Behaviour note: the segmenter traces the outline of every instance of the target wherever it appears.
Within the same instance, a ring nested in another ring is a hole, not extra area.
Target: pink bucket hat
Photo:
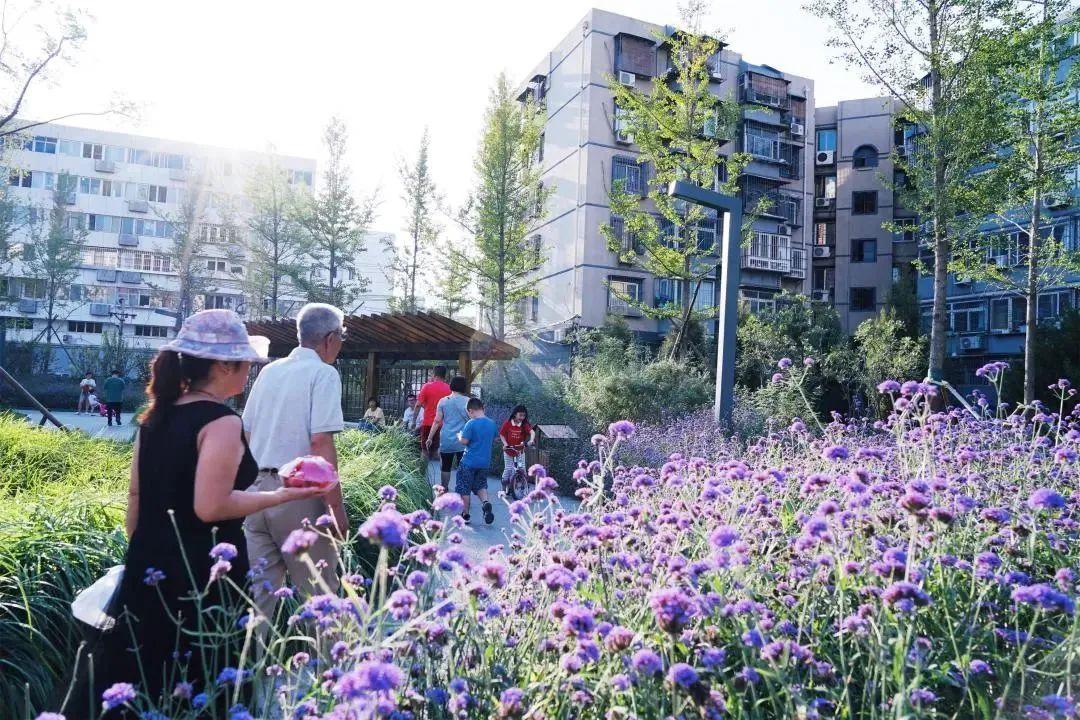
[[[198,312],[186,318],[175,339],[161,347],[162,350],[174,351],[188,356],[223,361],[247,361],[257,363],[268,363],[269,338],[259,336],[248,336],[245,325],[234,311],[222,309],[213,309]]]

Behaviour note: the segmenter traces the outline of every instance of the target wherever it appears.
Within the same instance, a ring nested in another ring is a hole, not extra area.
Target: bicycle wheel
[[[510,495],[512,499],[517,500],[523,499],[528,493],[528,481],[526,472],[521,468],[517,468],[511,479],[510,488]]]

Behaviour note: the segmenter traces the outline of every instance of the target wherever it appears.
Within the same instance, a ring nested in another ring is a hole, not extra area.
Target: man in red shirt
[[[438,402],[452,393],[446,380],[447,368],[442,365],[438,365],[433,368],[431,379],[423,385],[417,396],[414,411],[424,408],[423,418],[419,430],[419,437],[421,453],[424,457],[428,457],[427,450],[427,442],[436,413]],[[434,439],[437,460],[437,449],[439,445],[439,439],[436,435]]]
[[[504,457],[504,472],[502,478],[502,484],[505,491],[508,487],[514,472],[517,455],[524,453],[525,446],[533,444],[535,438],[533,429],[528,420],[528,413],[526,407],[518,404],[512,411],[508,420],[504,422],[499,432],[503,447]]]

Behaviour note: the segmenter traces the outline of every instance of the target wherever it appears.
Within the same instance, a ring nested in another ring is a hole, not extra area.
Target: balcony
[[[740,82],[741,89],[740,98],[741,102],[757,104],[780,110],[787,110],[790,105],[790,98],[788,90],[788,82],[782,78],[778,78],[753,72],[747,72],[742,75]]]
[[[762,217],[775,218],[794,226],[802,226],[801,207],[800,199],[775,191],[750,191],[744,193],[744,201],[747,212],[760,212]]]
[[[801,240],[792,240],[790,253],[791,261],[790,268],[787,274],[791,277],[802,279],[806,278],[806,252]]]
[[[741,257],[741,265],[742,269],[764,270],[790,274],[792,268],[791,255],[791,238],[786,235],[754,231],[751,243],[747,246],[743,247]]]

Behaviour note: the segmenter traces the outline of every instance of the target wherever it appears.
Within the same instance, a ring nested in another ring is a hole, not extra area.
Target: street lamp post
[[[123,328],[126,320],[133,319],[138,316],[134,313],[125,311],[123,302],[123,298],[117,298],[117,308],[110,310],[110,315],[117,319],[119,326],[118,337],[121,344],[123,341]]]
[[[673,181],[668,188],[668,196],[715,210],[723,219],[723,232],[721,250],[721,267],[718,343],[714,416],[719,423],[730,424],[734,402],[737,312],[740,258],[740,244],[743,204],[739,198],[708,190],[686,181]]]

